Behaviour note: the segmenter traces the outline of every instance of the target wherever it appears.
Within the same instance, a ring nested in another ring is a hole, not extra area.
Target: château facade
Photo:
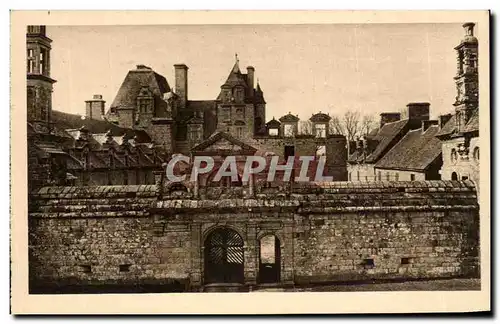
[[[106,110],[106,102],[100,94],[85,102],[85,117],[51,110],[52,85],[55,81],[50,76],[50,40],[46,35],[45,26],[30,26],[27,33],[28,55],[28,124],[36,136],[30,136],[32,168],[51,169],[55,172],[39,172],[41,178],[36,183],[89,185],[134,184],[154,184],[154,171],[162,171],[162,165],[178,153],[188,156],[209,154],[220,160],[229,155],[240,157],[251,155],[278,155],[284,163],[289,156],[326,156],[325,174],[338,181],[347,180],[346,158],[347,157],[345,136],[330,134],[328,127],[330,116],[321,112],[312,115],[308,121],[313,129],[307,134],[299,134],[299,117],[290,113],[276,120],[274,117],[266,123],[266,102],[259,81],[255,82],[255,67],[248,66],[245,74],[240,70],[238,57],[215,99],[203,100],[189,100],[188,66],[184,64],[174,64],[175,83],[172,87],[165,77],[145,65],[138,65],[127,73],[110,106]]]

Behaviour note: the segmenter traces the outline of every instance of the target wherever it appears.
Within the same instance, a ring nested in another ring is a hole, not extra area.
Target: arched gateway
[[[218,228],[211,232],[207,237],[204,244],[204,257],[205,261],[204,274],[204,280],[205,284],[214,283],[244,283],[244,261],[243,254],[244,242],[240,235],[235,231],[229,228]]]

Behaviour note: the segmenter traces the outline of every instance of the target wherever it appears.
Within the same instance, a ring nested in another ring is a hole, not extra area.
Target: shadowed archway
[[[205,284],[216,283],[244,283],[244,262],[243,253],[244,243],[242,238],[237,232],[232,229],[224,227],[213,230],[207,237],[204,244],[204,257],[205,261],[204,276],[204,280]]]

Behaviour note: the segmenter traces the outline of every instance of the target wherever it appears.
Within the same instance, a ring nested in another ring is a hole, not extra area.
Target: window
[[[413,181],[415,181],[415,174],[411,174],[410,176],[410,180]]]
[[[243,128],[242,126],[238,126],[237,128],[236,126],[236,137],[241,138],[243,137]]]
[[[462,181],[468,180],[468,176],[462,176]]]
[[[222,106],[220,110],[220,119],[222,122],[226,122],[226,123],[230,121],[231,117],[230,111],[231,107],[229,106]]]
[[[368,259],[364,259],[362,265],[363,265],[365,269],[371,269],[375,267],[374,260],[370,258]]]
[[[289,124],[285,124],[284,127],[284,133],[285,137],[293,137],[294,135],[294,125]]]
[[[395,180],[398,181],[399,181],[399,173],[395,173]]]
[[[451,176],[451,180],[455,180],[454,181],[458,180],[458,176],[456,172],[453,172]]]
[[[406,265],[410,264],[410,258],[406,257],[402,257],[404,258],[401,258],[401,265]]]
[[[284,149],[284,153],[285,159],[288,159],[288,157],[293,156],[295,156],[295,147],[292,145],[286,145]]]
[[[42,74],[44,73],[44,69],[45,59],[44,50],[42,49],[40,53],[40,69],[39,73]]]
[[[244,100],[244,89],[240,88],[236,88],[234,94],[235,99],[240,102]]]
[[[34,73],[35,60],[34,55],[34,50],[32,49],[28,49],[27,58],[27,72],[30,73]]]
[[[325,138],[326,136],[326,124],[316,124],[315,127],[315,133],[316,137],[321,138]]]
[[[360,172],[361,171],[357,170],[357,180],[360,181]]]
[[[129,272],[130,270],[131,265],[129,264],[124,264],[119,266],[119,271],[122,272]]]
[[[190,141],[196,141],[200,140],[201,136],[201,132],[199,131],[197,127],[190,127],[188,137]]]
[[[80,265],[79,267],[79,271],[85,273],[90,273],[92,272],[91,265]]]
[[[473,154],[474,160],[479,161],[479,147],[475,147],[473,151]]]
[[[269,135],[272,136],[278,136],[279,134],[278,129],[274,128],[270,129],[269,130]]]
[[[389,172],[386,172],[386,180],[389,181],[390,181],[390,176]]]
[[[350,171],[348,174],[348,180],[351,181],[352,181],[352,175]]]
[[[378,180],[381,181],[382,180],[382,176],[381,171],[378,171]]]
[[[452,149],[451,152],[451,161],[453,162],[457,161],[458,157],[458,155],[456,149]]]

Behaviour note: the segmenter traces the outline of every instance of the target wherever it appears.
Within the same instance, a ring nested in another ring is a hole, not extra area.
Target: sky
[[[362,114],[378,115],[383,112],[401,111],[410,102],[431,102],[431,118],[452,111],[455,94],[454,76],[456,69],[456,55],[454,49],[464,34],[461,24],[324,24],[320,25],[181,25],[107,26],[47,26],[47,35],[53,40],[51,56],[51,76],[58,81],[54,86],[53,109],[78,114],[85,114],[85,102],[95,94],[102,94],[108,109],[128,71],[143,63],[165,77],[174,88],[174,64],[183,63],[189,67],[188,96],[190,100],[212,100],[216,98],[234,63],[237,52],[243,74],[249,64],[255,68],[255,78],[259,80],[267,105],[266,119],[278,118],[290,111],[305,120],[318,111],[340,116],[349,110],[357,110]]]

